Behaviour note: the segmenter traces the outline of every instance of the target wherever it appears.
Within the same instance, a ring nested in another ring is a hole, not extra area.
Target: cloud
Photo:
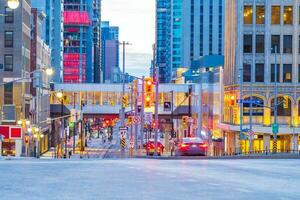
[[[112,25],[120,26],[120,40],[129,41],[132,45],[127,48],[128,52],[139,53],[152,53],[152,45],[155,39],[155,0],[102,0],[102,20],[110,21]]]

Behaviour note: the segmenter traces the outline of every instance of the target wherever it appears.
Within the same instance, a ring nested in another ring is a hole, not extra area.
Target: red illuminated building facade
[[[93,38],[92,26],[91,19],[92,13],[88,13],[92,10],[92,0],[64,0],[63,22],[64,28],[64,32],[63,37],[64,37],[63,60],[63,82],[68,83],[76,83],[93,82],[94,73]]]

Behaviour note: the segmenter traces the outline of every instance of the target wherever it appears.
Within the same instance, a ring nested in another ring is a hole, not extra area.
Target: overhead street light
[[[54,73],[54,69],[52,68],[46,68],[45,71],[48,76],[52,76]]]
[[[57,98],[61,99],[63,97],[63,93],[61,92],[57,92],[56,94]]]
[[[18,8],[20,3],[19,0],[7,0],[7,4],[9,8],[14,9]]]

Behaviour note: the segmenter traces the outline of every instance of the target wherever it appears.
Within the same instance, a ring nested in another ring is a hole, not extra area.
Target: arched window
[[[292,100],[288,99],[288,104],[284,104],[283,101],[284,103],[284,98],[282,97],[277,97],[277,105],[278,103],[277,110],[277,116],[291,116],[292,110],[291,105],[291,101]],[[274,97],[271,102],[271,107],[274,108]],[[273,117],[274,115],[274,109],[272,109],[271,114]]]
[[[262,124],[263,122],[264,106],[263,108],[264,103],[263,99],[260,98],[255,96],[252,96],[252,118],[251,117],[250,119],[251,104],[250,97],[245,98],[243,101],[244,101],[243,106],[243,123],[245,124],[249,124],[251,121],[249,120],[253,119],[252,120],[252,124]]]
[[[264,108],[263,109],[264,101],[264,100],[258,97],[252,96],[252,115],[255,116],[263,116]],[[244,116],[250,116],[250,106],[251,108],[250,101],[250,97],[248,97],[244,99],[243,108],[243,112]]]

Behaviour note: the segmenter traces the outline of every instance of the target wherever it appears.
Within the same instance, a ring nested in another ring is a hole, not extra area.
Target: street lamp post
[[[44,137],[44,134],[41,133],[40,128],[34,126],[30,128],[28,128],[28,132],[33,134],[33,136],[35,143],[34,154],[36,158],[39,158],[40,156],[40,139]]]
[[[61,92],[56,93],[57,98],[60,100],[61,106],[60,114],[61,122],[61,128],[64,132],[65,142],[65,156],[67,156],[67,134],[65,130],[64,129],[65,126],[64,125],[63,110],[64,102],[64,98],[63,98],[64,96],[63,91],[59,91]]]

